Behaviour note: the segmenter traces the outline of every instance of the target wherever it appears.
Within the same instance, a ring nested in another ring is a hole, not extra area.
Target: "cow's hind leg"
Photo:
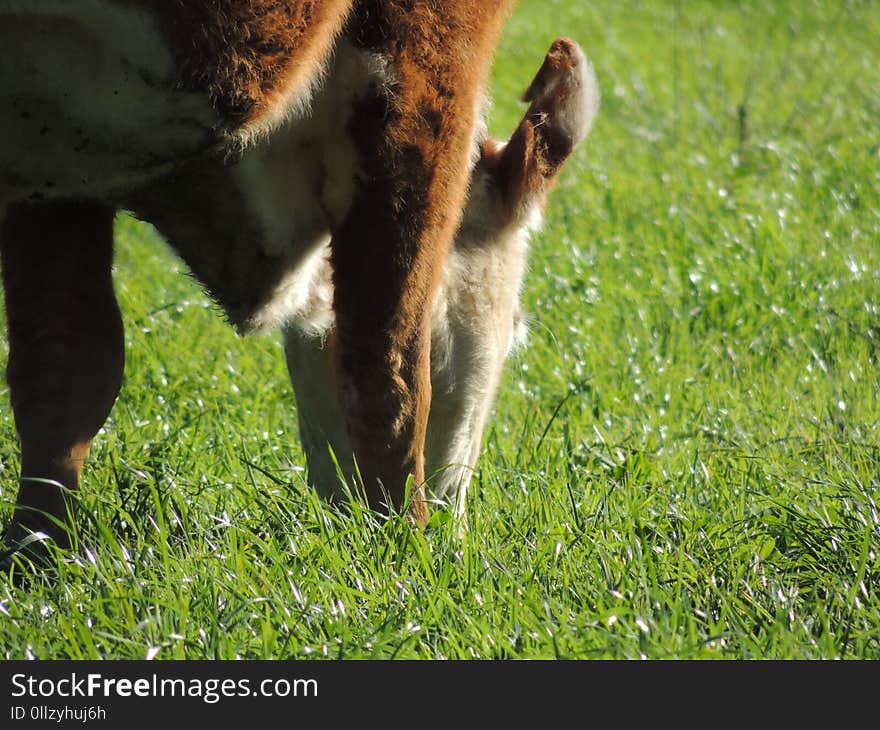
[[[69,547],[68,510],[62,487],[75,490],[90,443],[109,413],[121,385],[124,360],[123,328],[112,285],[113,210],[96,202],[62,202],[23,203],[9,208],[0,230],[0,245],[9,342],[8,380],[16,427],[21,441],[21,481],[14,515],[6,540],[16,542],[35,530],[46,533],[61,546]]]

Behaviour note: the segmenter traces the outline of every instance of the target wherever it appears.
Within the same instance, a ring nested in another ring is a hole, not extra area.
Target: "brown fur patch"
[[[208,92],[227,129],[235,129],[271,112],[274,106],[282,102],[288,90],[295,91],[306,85],[332,49],[332,42],[343,26],[353,0],[173,0],[127,0],[152,12],[169,39],[178,70],[178,83],[183,89]]]
[[[21,484],[9,539],[18,540],[34,529],[48,533],[60,545],[68,545],[68,536],[51,518],[66,522],[66,509],[62,490],[31,478],[54,481],[74,490],[90,443],[108,415],[121,385],[124,357],[123,329],[111,279],[114,210],[96,202],[64,202],[13,205],[0,227],[0,246],[10,348],[7,374],[14,417],[22,448]]]

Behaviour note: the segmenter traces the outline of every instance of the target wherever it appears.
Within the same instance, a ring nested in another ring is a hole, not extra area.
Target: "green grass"
[[[275,338],[235,338],[150,229],[121,218],[116,282],[127,328],[127,373],[122,395],[95,445],[82,492],[82,542],[53,576],[22,589],[0,584],[0,652],[10,658],[210,658],[255,657],[880,658],[880,428],[880,63],[880,9],[875,2],[671,2],[523,0],[506,28],[494,71],[493,131],[508,133],[522,112],[516,102],[554,36],[567,34],[581,41],[596,66],[604,101],[593,133],[565,171],[533,249],[525,299],[533,324],[528,348],[509,363],[468,504],[471,532],[461,540],[439,512],[424,534],[397,519],[378,527],[363,513],[345,517],[321,506],[304,485],[293,398]],[[0,394],[0,519],[10,515],[18,461],[7,391]]]

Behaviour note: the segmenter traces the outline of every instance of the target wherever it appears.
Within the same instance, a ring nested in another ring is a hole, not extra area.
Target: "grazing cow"
[[[519,303],[529,236],[540,224],[546,194],[575,145],[586,137],[598,107],[598,89],[592,68],[577,45],[567,39],[556,40],[524,99],[531,105],[508,143],[478,136],[477,159],[472,168],[468,195],[462,219],[434,299],[431,344],[431,401],[425,448],[427,487],[433,497],[449,503],[459,512],[463,509],[466,488],[479,453],[482,434],[507,355],[525,338],[525,322]],[[335,349],[332,277],[329,244],[315,254],[312,272],[301,307],[284,323],[284,342],[289,372],[296,393],[301,440],[308,460],[309,480],[325,498],[338,497],[357,470],[341,409],[335,398]]]
[[[0,0],[0,247],[10,349],[7,376],[22,455],[20,491],[8,538],[14,541],[37,529],[66,546],[64,487],[76,488],[89,445],[111,409],[120,387],[124,361],[122,324],[111,281],[113,215],[126,208],[158,228],[241,333],[282,325],[312,479],[332,493],[337,475],[327,473],[328,441],[347,467],[356,456],[362,488],[371,507],[379,511],[402,506],[408,477],[417,487],[407,507],[415,521],[425,523],[425,453],[431,466],[456,465],[440,482],[440,493],[454,493],[473,461],[514,323],[526,228],[562,163],[587,131],[595,109],[595,84],[587,60],[572,41],[557,40],[527,94],[530,110],[506,147],[481,137],[478,110],[484,78],[509,0],[427,2],[396,0]],[[472,190],[462,221],[469,175]],[[457,245],[445,263],[457,228]]]

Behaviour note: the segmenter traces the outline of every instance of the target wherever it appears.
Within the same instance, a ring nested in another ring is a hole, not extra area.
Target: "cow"
[[[480,452],[481,438],[507,356],[526,341],[527,325],[519,300],[526,268],[529,236],[540,227],[546,196],[574,145],[586,137],[598,108],[598,88],[593,70],[580,48],[568,39],[556,40],[524,99],[531,104],[509,142],[480,136],[461,223],[447,258],[433,304],[431,339],[431,398],[425,446],[425,470],[429,495],[462,514],[467,487]],[[316,253],[313,273],[300,309],[283,324],[286,359],[298,406],[300,437],[307,459],[309,481],[326,499],[340,498],[355,480],[357,468],[339,404],[335,397],[333,288],[329,246]]]
[[[402,508],[420,525],[427,524],[427,474],[437,496],[461,502],[504,360],[515,337],[526,240],[558,171],[589,129],[599,99],[592,69],[576,42],[556,40],[525,97],[530,109],[506,145],[487,137],[480,116],[486,75],[509,0],[423,2],[416,0],[176,0],[0,0],[0,252],[9,344],[7,379],[22,454],[19,493],[6,540],[15,544],[36,531],[69,546],[65,489],[76,489],[89,445],[109,413],[121,386],[124,363],[123,328],[111,277],[114,214],[127,209],[159,230],[240,334],[281,327],[311,480],[325,496],[337,495],[352,475],[371,508],[382,514]]]

